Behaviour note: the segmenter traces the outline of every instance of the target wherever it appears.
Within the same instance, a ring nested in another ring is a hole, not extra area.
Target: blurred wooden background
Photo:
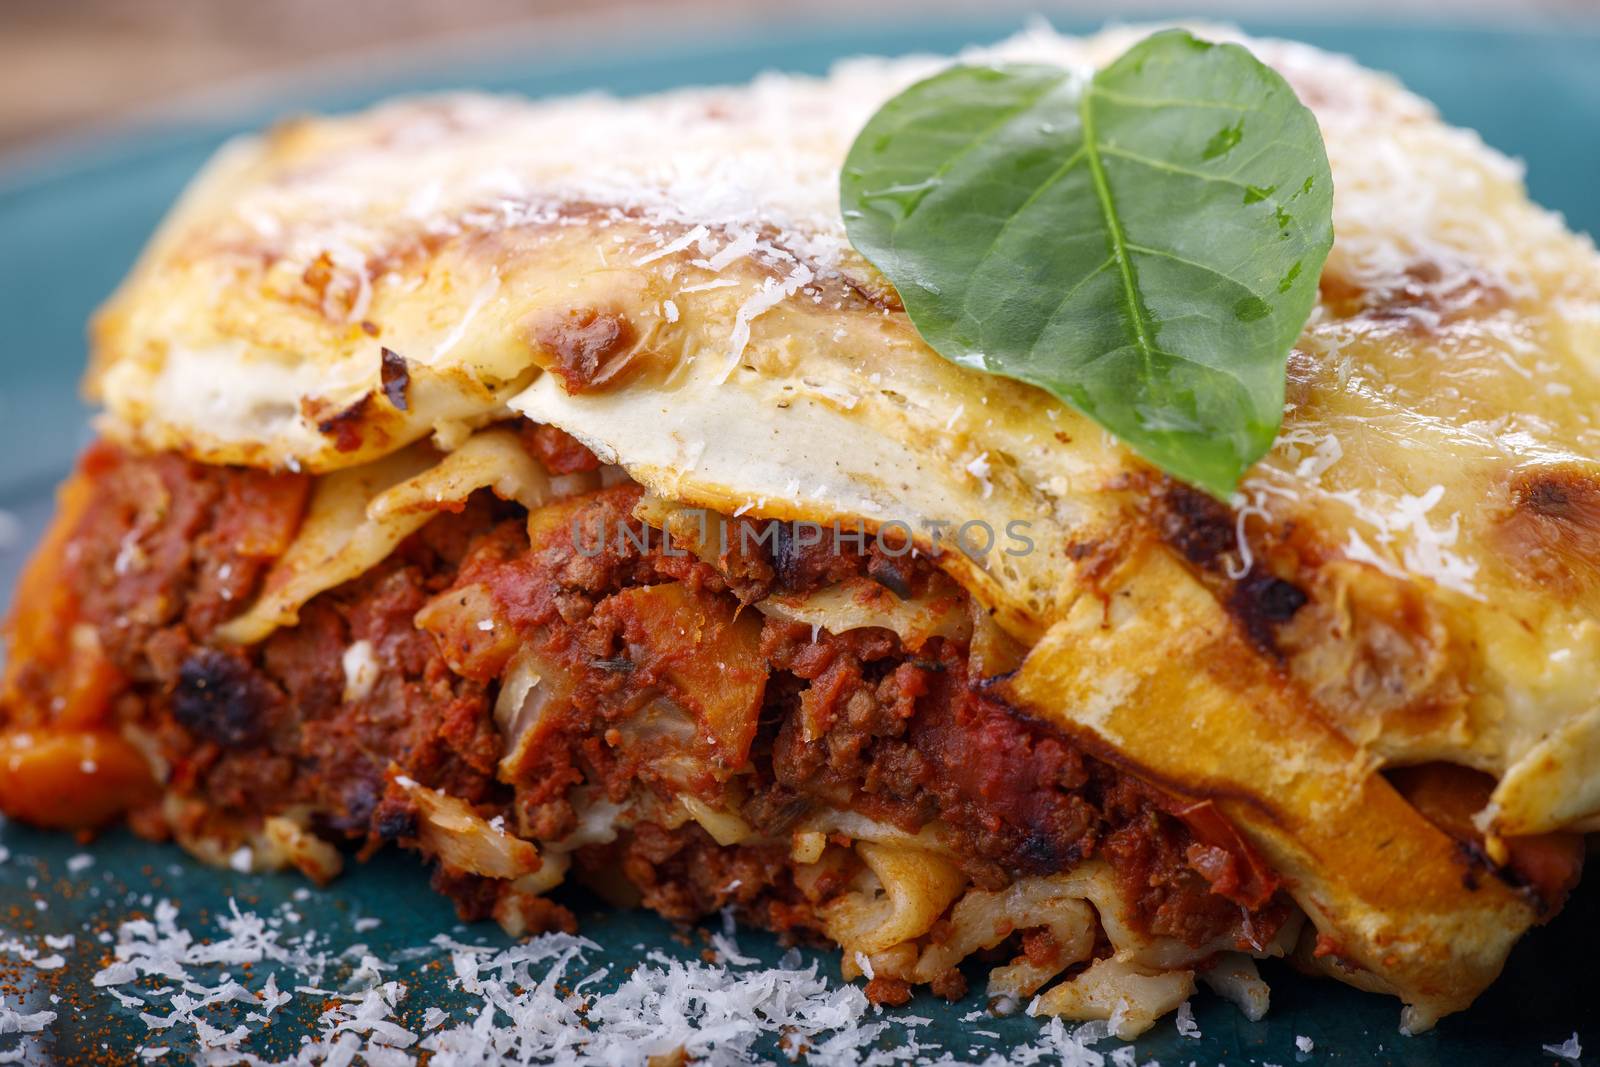
[[[184,94],[260,75],[287,74],[339,58],[362,63],[385,50],[541,20],[570,20],[574,15],[638,17],[667,5],[644,0],[283,0],[0,0],[0,149],[167,102]]]
[[[708,29],[768,17],[835,19],[926,15],[929,9],[989,13],[1038,9],[1132,17],[1186,6],[1179,0],[1075,0],[1045,5],[1001,0],[806,0],[495,0],[0,0],[0,152],[43,138],[84,129],[220,85],[326,67],[333,61],[351,65],[379,62],[399,49],[459,45],[477,35],[548,29],[572,35],[576,47],[604,47],[608,26],[656,19],[666,26],[690,18]],[[1280,16],[1297,10],[1308,17],[1335,18],[1371,14],[1503,22],[1528,17],[1600,14],[1600,0],[1355,0],[1298,8],[1278,0],[1190,0],[1196,14],[1225,16],[1259,12]]]

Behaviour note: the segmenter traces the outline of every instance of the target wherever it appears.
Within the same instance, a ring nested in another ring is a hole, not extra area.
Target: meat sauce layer
[[[968,637],[932,637],[911,649],[889,628],[831,632],[764,613],[758,605],[771,594],[797,598],[846,580],[869,580],[897,598],[940,596],[942,578],[925,558],[802,543],[791,528],[737,519],[759,535],[711,556],[672,549],[634,517],[643,491],[626,483],[561,500],[531,515],[480,493],[459,513],[441,515],[370,572],[309,602],[295,625],[246,650],[211,644],[212,630],[250,601],[267,566],[290,542],[306,502],[305,478],[199,465],[168,455],[137,457],[97,444],[68,488],[57,533],[26,580],[37,592],[17,612],[5,702],[7,732],[84,738],[169,769],[160,791],[130,769],[108,797],[68,767],[74,750],[35,774],[59,782],[58,809],[35,821],[85,825],[119,813],[145,835],[228,841],[272,813],[308,812],[313,830],[362,850],[416,842],[418,812],[392,780],[396,772],[460,798],[532,839],[578,841],[576,870],[602,889],[687,921],[732,904],[750,920],[805,936],[821,928],[814,911],[828,884],[796,884],[788,835],[830,812],[848,812],[909,833],[938,822],[967,876],[984,888],[1102,858],[1113,869],[1139,926],[1195,944],[1266,942],[1290,911],[1271,874],[1209,805],[1169,796],[1083,753],[1055,730],[996,699],[987,683],[1005,658]],[[526,427],[527,448],[566,475],[593,470],[595,460],[558,431]],[[736,818],[751,833],[725,846],[680,813],[683,795]],[[435,880],[468,917],[485,914],[494,896],[484,880],[441,870]],[[495,715],[502,679],[531,663],[541,679],[534,702]],[[599,801],[643,813],[631,825],[595,833],[585,813]],[[358,644],[377,669],[366,691],[351,692],[346,659]],[[553,907],[544,923],[564,926],[571,917]],[[9,810],[27,809],[21,798],[0,795]]]

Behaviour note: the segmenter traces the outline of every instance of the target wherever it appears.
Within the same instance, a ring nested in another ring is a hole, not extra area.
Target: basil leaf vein
[[[1240,46],[1204,43],[1181,30],[1151,35],[1088,80],[1061,68],[1034,65],[956,66],[913,86],[881,107],[855,139],[841,177],[841,206],[851,242],[894,284],[916,328],[934,349],[958,363],[1032,383],[1077,407],[1159,468],[1225,499],[1251,464],[1269,448],[1281,423],[1286,357],[1311,310],[1332,238],[1332,178],[1316,121],[1282,78]]]

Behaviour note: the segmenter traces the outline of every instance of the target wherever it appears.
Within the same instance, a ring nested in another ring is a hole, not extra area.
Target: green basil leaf
[[[1155,465],[1226,499],[1246,469],[1270,447],[1281,421],[1287,355],[1313,307],[1320,273],[1332,243],[1332,180],[1317,122],[1282,78],[1239,45],[1205,43],[1180,30],[1149,36],[1090,79],[1049,66],[954,67],[913,86],[881,107],[854,141],[841,176],[841,205],[850,241],[894,284],[915,326],[932,347],[955,362],[1036,384],[1082,410]]]

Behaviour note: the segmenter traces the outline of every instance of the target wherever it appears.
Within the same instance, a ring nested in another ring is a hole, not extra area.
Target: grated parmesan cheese
[[[730,332],[730,351],[729,360],[723,380],[730,376],[742,357],[751,335],[750,322],[780,304],[801,287],[813,279],[813,272],[802,264],[796,264],[785,280],[780,282],[771,277],[766,278],[758,289],[741,304],[736,313],[734,326]]]
[[[8,1006],[4,998],[0,996],[0,1034],[22,1034],[43,1032],[57,1017],[56,1012],[42,1011],[24,1014]]]
[[[1582,1052],[1578,1035],[1575,1031],[1567,1040],[1558,1045],[1545,1044],[1541,1046],[1542,1051],[1574,1063],[1579,1062]]]
[[[990,480],[991,468],[988,458],[988,452],[981,453],[963,468],[976,479],[982,487],[984,499],[988,499],[993,494],[993,486]]]
[[[702,241],[709,237],[709,232],[704,225],[696,225],[678,238],[650,253],[634,260],[635,267],[644,266],[654,261],[687,249],[692,245]]]
[[[1198,1039],[1203,1035],[1194,1017],[1193,1010],[1190,1002],[1186,1000],[1178,1007],[1175,1018],[1175,1025],[1178,1033],[1185,1038]]]
[[[303,1067],[366,1064],[370,1067],[487,1067],[497,1063],[619,1065],[677,1053],[712,1066],[769,1062],[772,1047],[817,1065],[935,1064],[952,1067],[967,1063],[918,1032],[934,1021],[916,1015],[882,1016],[857,986],[832,983],[791,948],[773,968],[739,949],[731,909],[710,936],[716,962],[676,959],[638,945],[639,962],[614,980],[609,969],[585,964],[602,947],[582,937],[553,932],[506,948],[462,942],[445,935],[381,960],[360,943],[339,949],[329,931],[291,931],[302,919],[287,902],[265,916],[243,910],[234,902],[206,933],[186,929],[170,900],[147,901],[151,917],[122,921],[115,933],[111,962],[91,979],[112,1012],[130,1013],[151,1037],[124,1055],[147,1063],[173,1056],[217,1067]],[[1054,1062],[1094,1067],[1135,1063],[1132,1046],[1096,1051],[1111,1033],[1105,1021],[1072,1026],[1052,1017],[1034,1040],[974,1061],[983,1067]],[[421,1005],[403,967],[424,969],[437,958],[446,963],[448,994]],[[0,1000],[0,1034],[37,1034],[55,1020],[55,1012],[23,1013]],[[294,1029],[301,1030],[294,1053],[280,1060],[258,1052],[258,1038],[295,1048]],[[32,951],[19,943],[5,943],[0,952]],[[375,920],[355,919],[355,931],[370,929]],[[857,964],[872,978],[870,960],[858,956]],[[977,1010],[965,1022],[991,1017]]]
[[[1436,484],[1419,496],[1404,493],[1387,502],[1387,507],[1373,506],[1357,491],[1350,490],[1329,494],[1349,506],[1357,517],[1374,529],[1373,541],[1391,551],[1382,554],[1354,529],[1350,529],[1344,551],[1347,558],[1370,564],[1392,577],[1405,578],[1408,574],[1429,578],[1442,587],[1476,599],[1483,599],[1472,583],[1480,565],[1453,550],[1460,536],[1460,513],[1452,513],[1442,527],[1436,527],[1428,517],[1444,496],[1444,486]],[[1398,566],[1392,557],[1394,546],[1399,546]]]
[[[754,231],[746,230],[732,240],[708,260],[704,261],[704,267],[713,272],[720,272],[729,265],[750,255],[756,248],[757,236]]]

